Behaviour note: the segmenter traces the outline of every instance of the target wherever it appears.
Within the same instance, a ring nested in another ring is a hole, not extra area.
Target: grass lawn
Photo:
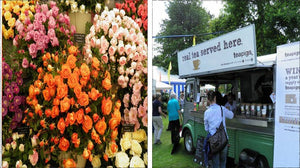
[[[200,165],[193,162],[194,155],[190,155],[185,151],[184,144],[184,140],[185,139],[181,138],[179,148],[175,154],[171,155],[171,151],[173,146],[171,142],[171,132],[166,130],[168,126],[168,118],[163,118],[163,124],[164,126],[163,131],[161,136],[161,140],[162,144],[158,145],[152,145],[152,167],[155,168],[198,168],[201,166]],[[154,143],[154,133],[153,136],[152,142]]]

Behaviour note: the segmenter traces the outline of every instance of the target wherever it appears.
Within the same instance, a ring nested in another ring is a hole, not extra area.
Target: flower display
[[[148,19],[148,4],[147,0],[125,0],[125,2],[121,3],[116,3],[116,8],[121,9],[119,10],[123,9],[126,13],[127,16],[131,16],[134,21],[138,24],[145,37],[147,38]]]
[[[93,56],[95,56],[102,66],[98,67],[105,72],[105,80],[101,83],[109,86],[106,87],[110,88],[111,83],[117,83],[118,85],[112,86],[113,90],[118,90],[115,92],[122,93],[124,110],[122,110],[123,114],[122,120],[124,124],[134,124],[136,131],[142,126],[147,128],[147,85],[146,77],[147,75],[147,46],[145,42],[145,39],[137,23],[133,21],[130,17],[125,16],[125,11],[116,9],[109,11],[106,9],[99,15],[94,16],[93,24],[90,29],[90,33],[86,36],[84,50],[86,62],[93,62]],[[110,84],[105,81],[112,81]]]
[[[24,23],[27,16],[32,17],[35,10],[34,5],[35,7],[35,1],[2,1],[2,35],[3,35],[5,39],[12,39],[14,38],[15,30],[22,29],[22,27],[16,25],[16,21],[18,20],[20,22]]]
[[[100,13],[102,8],[104,8],[106,4],[104,3],[107,1],[101,0],[93,0],[95,1],[87,0],[82,1],[74,0],[61,0],[57,2],[59,3],[57,4],[61,7],[60,8],[64,9],[65,11],[69,11],[73,13],[76,12],[82,12],[80,13],[91,12]]]

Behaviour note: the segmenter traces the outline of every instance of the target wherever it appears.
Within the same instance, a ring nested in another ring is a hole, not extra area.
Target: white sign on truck
[[[277,62],[276,73],[276,100],[275,125],[274,148],[274,167],[300,167],[299,137],[300,127],[300,61],[300,42],[294,42],[294,43],[283,45],[277,47],[277,57],[276,64]]]
[[[256,64],[256,59],[257,55],[256,50],[255,25],[253,24],[248,26],[234,31],[221,36],[202,43],[178,52],[178,57],[179,77],[188,77],[196,75],[201,75],[213,70],[221,70],[223,71],[227,69],[240,67],[243,66],[247,67]]]

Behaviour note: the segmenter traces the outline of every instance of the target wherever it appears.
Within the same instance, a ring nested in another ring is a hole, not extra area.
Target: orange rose
[[[99,117],[99,115],[95,113],[93,115],[93,122],[96,123],[98,121]]]
[[[60,138],[56,137],[54,139],[54,143],[56,146],[59,142],[59,139]]]
[[[84,92],[83,91],[80,95],[80,96],[77,101],[78,101],[78,103],[82,106],[87,106],[89,103],[89,98],[88,94],[87,94]]]
[[[69,147],[69,145],[70,145],[68,140],[66,138],[62,137],[60,140],[59,146],[58,146],[60,150],[65,151],[67,151]]]
[[[53,78],[52,74],[45,73],[47,74],[44,75],[43,82],[48,84],[50,78],[50,74],[52,78]]]
[[[93,142],[89,140],[88,144],[87,149],[91,151],[93,150],[94,146]]]
[[[111,83],[111,79],[110,74],[107,70],[105,73],[105,78],[106,79],[102,80],[102,86],[105,88],[103,89],[110,90],[111,86],[112,87]]]
[[[46,120],[42,120],[41,119],[40,124],[43,128],[46,128],[45,121]]]
[[[65,125],[66,127],[65,122],[63,118],[59,118],[61,119],[58,121],[57,127],[60,131],[61,134],[63,134],[65,130]]]
[[[61,99],[68,95],[68,86],[66,84],[62,84],[60,85],[59,85],[57,89],[57,93],[56,98]]]
[[[54,96],[56,91],[56,87],[51,87],[49,88],[50,94],[50,96],[53,97]]]
[[[111,130],[113,130],[121,123],[117,120],[119,119],[113,118],[112,117],[109,121],[109,126]]]
[[[77,148],[79,147],[80,143],[80,138],[75,141],[74,142],[74,147]]]
[[[34,92],[34,88],[36,88],[32,85],[30,85],[29,90],[29,97],[32,98],[35,96]]]
[[[121,105],[121,101],[119,100],[117,100],[116,104],[115,102],[115,107],[119,109],[118,110],[120,109]]]
[[[63,162],[64,168],[76,168],[76,162],[72,159],[65,159]]]
[[[42,88],[43,84],[40,80],[36,80],[34,83],[34,86],[40,89]]]
[[[79,109],[76,113],[76,118],[78,123],[81,124],[83,122],[84,118],[84,110],[83,109]]]
[[[66,97],[63,97],[65,98],[61,101],[60,102],[60,106],[61,112],[65,112],[69,110],[70,108],[70,99]]]
[[[82,88],[81,85],[77,84],[74,88],[74,92],[75,94],[78,99],[80,98]]]
[[[106,154],[104,154],[103,157],[106,162],[108,161],[108,155]]]
[[[113,153],[117,152],[118,148],[118,147],[115,141],[114,140],[110,143],[112,143],[111,146],[111,150]]]
[[[68,113],[67,116],[66,121],[66,125],[73,125],[74,124],[76,120],[76,116],[74,112],[70,113]]]
[[[101,144],[102,143],[99,136],[95,130],[94,127],[92,130],[91,137],[97,144]]]
[[[56,75],[54,78],[56,86],[57,85],[58,86],[62,84],[63,84],[63,79],[60,75]]]
[[[60,100],[57,98],[56,97],[53,101],[53,105],[57,106],[60,105]]]
[[[77,75],[79,79],[80,74],[80,71],[76,66],[73,71],[73,73]]]
[[[84,63],[83,63],[80,68],[81,77],[82,76],[88,78],[89,78],[90,74],[90,70],[88,66]]]
[[[86,148],[85,148],[82,155],[84,159],[88,159],[91,154],[91,151]]]
[[[78,83],[79,85],[79,79],[77,75],[77,74],[72,73],[69,77],[68,80],[68,84],[70,88],[74,88]]]
[[[45,112],[46,117],[50,117],[52,113],[50,109],[46,109]]]
[[[74,143],[78,138],[78,134],[77,133],[73,133],[71,137],[72,143]]]
[[[119,110],[118,109],[114,109],[114,113],[112,114],[112,118],[116,118],[120,123],[121,120],[121,114]]]
[[[98,70],[101,70],[99,69],[100,63],[100,61],[95,57],[93,57],[92,60],[92,67]]]
[[[77,59],[74,55],[70,54],[72,55],[69,55],[67,59],[67,63],[71,69],[74,69],[76,67],[76,63]]]
[[[49,126],[50,130],[53,130],[55,127],[55,123],[51,123]]]
[[[72,55],[76,56],[78,51],[77,47],[73,46],[70,46],[68,49],[69,54],[74,54]]]
[[[95,70],[92,70],[92,76],[95,78],[97,78],[99,74],[99,72]]]
[[[111,139],[115,139],[117,137],[118,133],[118,128],[115,128],[111,133]]]
[[[57,106],[53,106],[52,111],[51,117],[54,118],[58,116],[59,116],[59,107]]]
[[[99,120],[95,126],[95,128],[100,135],[104,135],[105,132],[107,127],[104,116],[100,121]]]
[[[70,100],[70,103],[72,106],[75,105],[75,100],[73,96]]]
[[[84,79],[83,76],[80,80],[81,87],[82,85],[83,87],[87,85],[88,79]]]
[[[62,67],[60,74],[62,78],[66,79],[70,76],[71,72],[72,74],[70,66],[67,64],[63,64]]]
[[[95,101],[97,100],[100,95],[98,90],[94,88],[93,87],[89,93],[88,91],[89,98],[90,98]]]
[[[54,88],[56,84],[55,78],[53,78],[52,74],[47,75],[49,76],[49,79],[47,83],[50,88]]]
[[[102,102],[102,107],[101,105],[102,113],[105,115],[109,115],[112,109],[112,100],[111,102],[110,97],[106,99],[107,98],[103,97]]]
[[[92,128],[93,124],[93,122],[91,118],[89,117],[91,116],[85,115],[84,118],[84,120],[82,124],[82,127],[85,132],[88,133],[91,128]]]

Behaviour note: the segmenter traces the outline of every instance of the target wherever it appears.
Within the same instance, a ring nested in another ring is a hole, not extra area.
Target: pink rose
[[[135,131],[136,131],[140,128],[140,124],[138,120],[137,120],[133,123],[131,124],[135,124],[134,132]]]
[[[31,18],[27,17],[25,19],[25,25],[30,25],[31,23],[30,19]],[[29,30],[31,30],[30,28]]]
[[[142,62],[138,62],[137,65],[136,69],[139,71],[142,70],[143,66]]]
[[[102,28],[105,34],[109,33],[108,32],[109,27],[109,23],[107,21],[103,21],[102,24]]]
[[[48,22],[48,29],[54,29],[56,26],[56,21],[51,15]]]
[[[120,66],[119,68],[118,66],[118,70],[119,74],[123,75],[125,73],[124,68],[124,66]]]
[[[29,159],[31,164],[34,166],[35,166],[38,160],[38,153],[34,150],[33,149],[33,154],[31,155],[29,155]]]
[[[131,97],[131,103],[135,106],[139,105],[138,104],[141,100],[141,95],[139,94],[133,94]]]
[[[128,92],[127,94],[125,94],[123,98],[123,102],[125,107],[128,107],[129,105],[130,96]]]
[[[112,38],[114,35],[114,33],[112,29],[109,29],[109,38]]]
[[[101,40],[100,39],[96,39],[95,41],[95,45],[97,48],[101,48]],[[106,50],[106,49],[105,48],[105,50]]]
[[[61,23],[65,22],[64,21],[64,16],[61,12],[59,15],[59,17],[58,21]]]
[[[68,25],[70,24],[70,19],[68,15],[64,14],[64,23]]]
[[[124,117],[125,123],[129,123],[130,119],[129,121],[129,110],[126,108],[125,107],[124,113]]]
[[[12,149],[15,150],[17,146],[17,145],[16,141],[12,141],[11,144]]]
[[[92,40],[91,38],[90,43],[91,47],[95,47],[96,45],[96,38],[94,37],[92,37]]]
[[[138,117],[140,117],[140,118],[145,116],[146,114],[147,116],[147,108],[143,107],[141,104],[138,109]]]
[[[16,46],[18,45],[18,36],[15,36],[14,40],[13,38],[13,45]]]
[[[130,110],[129,115],[129,119],[130,123],[135,123],[133,122],[137,121],[137,108],[135,107],[131,107]]]
[[[148,100],[147,99],[149,98],[145,97],[143,104],[143,105],[147,110],[148,104]]]
[[[127,44],[126,46],[125,44],[125,51],[127,55],[131,54],[131,45]]]
[[[117,39],[114,37],[113,37],[110,42],[110,43],[112,46],[116,46],[117,44]]]
[[[57,16],[59,12],[59,8],[56,6],[50,8],[53,8],[51,9],[52,11],[53,17],[56,17]]]
[[[123,75],[122,75],[118,77],[118,83],[120,86],[124,85],[125,81],[125,79]]]
[[[147,68],[143,68],[142,70],[144,74],[147,74],[147,70],[149,70]]]
[[[42,34],[38,31],[35,31],[33,35],[33,39],[36,43],[37,42],[40,40]]]
[[[23,164],[21,160],[19,160],[16,162],[16,166],[14,167],[18,168],[21,168]]]
[[[52,1],[50,1],[50,8],[56,7],[56,2]]]
[[[118,24],[114,22],[113,21],[112,26],[113,33],[116,33],[118,29]]]
[[[106,55],[104,55],[101,57],[104,62],[104,63],[108,63],[108,56]]]
[[[104,36],[101,36],[100,40],[101,46],[102,49],[107,50],[109,46],[109,42],[107,40]]]
[[[116,58],[112,55],[111,57],[110,55],[110,61],[112,62],[116,62]]]
[[[36,44],[32,43],[34,44],[30,44],[29,49],[29,54],[33,57],[31,58],[36,58],[37,50]]]
[[[136,94],[140,94],[140,91],[143,85],[140,80],[139,82],[134,84],[133,87],[133,93]]]
[[[58,46],[59,46],[59,42],[57,37],[54,37],[51,41],[51,43],[53,47]]]
[[[135,52],[133,58],[131,58],[135,61],[138,61],[139,59],[139,53],[137,52]]]
[[[44,44],[42,40],[44,40],[42,38],[37,41],[36,42],[36,49],[38,50],[42,50],[44,48]]]
[[[142,119],[142,122],[145,127],[149,126],[148,125],[148,115],[144,115]]]
[[[124,45],[123,43],[119,43],[118,48],[118,52],[120,55],[124,55],[123,54],[125,50]]]
[[[123,55],[119,60],[119,64],[122,66],[126,64],[126,59]]]
[[[43,13],[46,14],[48,11],[48,5],[46,4],[42,4],[41,7]]]
[[[2,164],[2,168],[9,168],[9,163],[7,161],[3,161]]]
[[[114,46],[110,46],[109,49],[108,53],[109,53],[110,56],[114,56],[116,49]]]
[[[29,64],[28,60],[25,58],[23,58],[22,65],[23,68],[28,68]]]
[[[35,135],[31,138],[32,146],[33,147],[37,146],[37,141],[38,137],[39,136]]]

